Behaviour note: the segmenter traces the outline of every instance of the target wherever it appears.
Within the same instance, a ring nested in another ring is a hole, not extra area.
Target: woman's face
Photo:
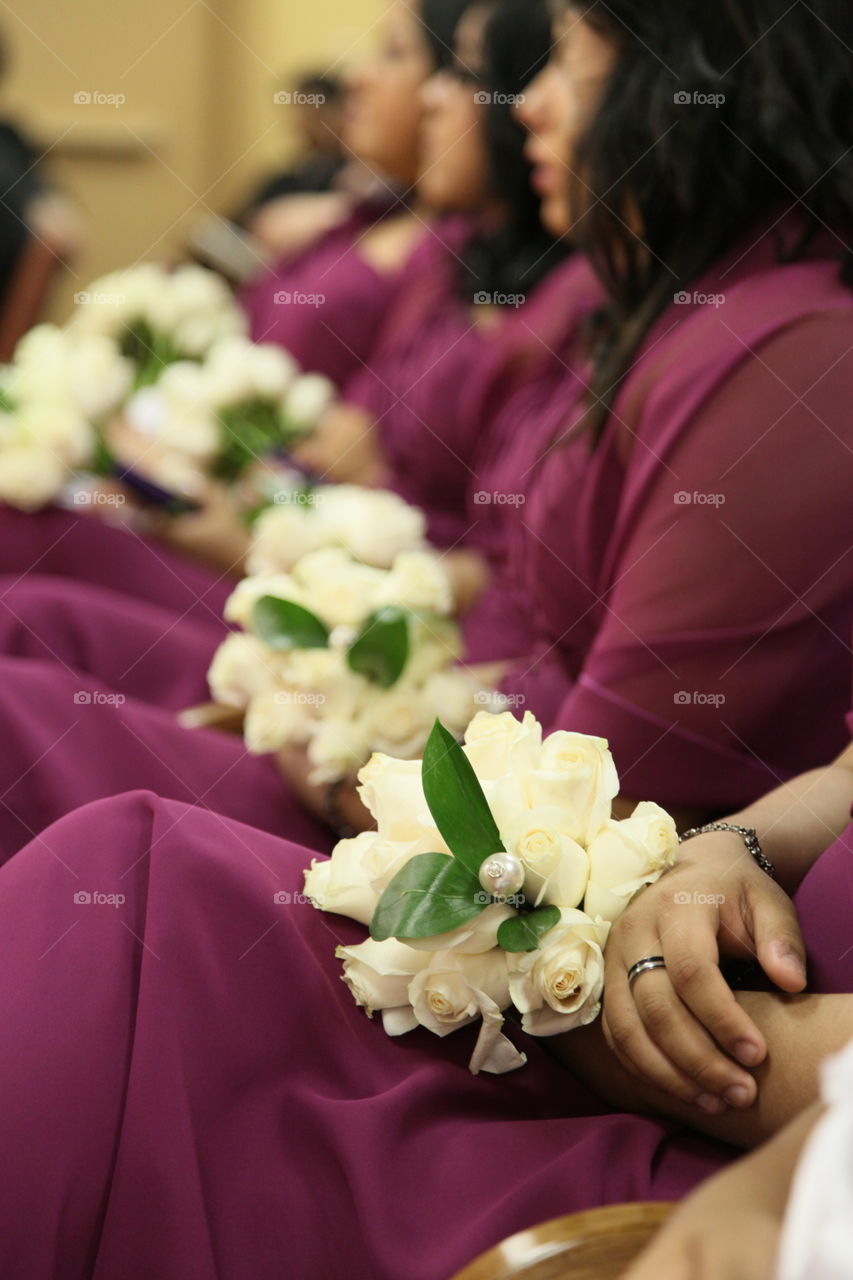
[[[393,6],[386,20],[380,51],[375,59],[352,75],[345,116],[343,135],[345,143],[358,158],[371,168],[401,183],[413,185],[417,177],[419,134],[422,117],[420,89],[433,69],[431,52],[416,13],[402,0]]]
[[[418,186],[420,198],[435,209],[444,211],[479,212],[488,204],[491,192],[489,161],[483,127],[488,105],[479,79],[483,70],[483,42],[488,16],[487,6],[473,5],[461,19],[456,33],[453,69],[434,74],[422,89],[424,116],[421,137],[421,168]]]
[[[577,159],[578,145],[595,115],[616,61],[616,47],[570,11],[556,26],[554,51],[548,65],[526,91],[524,101],[518,109],[518,117],[531,135],[524,151],[533,167],[532,183],[542,199],[542,222],[553,235],[562,236],[569,234],[584,210],[572,208],[570,178],[578,174]]]

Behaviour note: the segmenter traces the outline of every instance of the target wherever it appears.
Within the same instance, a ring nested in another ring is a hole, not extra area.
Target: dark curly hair
[[[684,288],[758,223],[795,207],[802,215],[802,236],[795,245],[779,246],[780,261],[801,258],[817,232],[827,230],[836,235],[842,278],[853,285],[853,9],[847,0],[609,0],[581,0],[566,7],[616,44],[616,67],[572,166],[583,177],[572,182],[578,218],[575,233],[606,286],[611,300],[600,334],[590,415],[599,432],[637,351],[655,320]]]

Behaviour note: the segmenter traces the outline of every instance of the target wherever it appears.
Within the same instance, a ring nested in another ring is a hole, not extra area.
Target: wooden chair
[[[0,363],[9,363],[19,341],[39,320],[52,283],[65,264],[62,257],[52,245],[36,236],[31,235],[24,247],[13,272],[5,298],[0,305]]]
[[[452,1280],[617,1280],[662,1226],[676,1206],[663,1203],[641,1203],[609,1206],[556,1219],[513,1236],[477,1259],[455,1276]]]

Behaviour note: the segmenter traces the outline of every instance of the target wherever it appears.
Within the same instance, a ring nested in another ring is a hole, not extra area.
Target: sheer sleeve
[[[794,773],[828,761],[846,742],[844,714],[849,707],[853,602],[853,328],[848,310],[803,318],[749,353],[681,432],[646,489],[604,593],[604,617],[579,677],[560,709],[558,726],[609,737],[626,795],[716,811],[742,805]],[[629,474],[641,444],[634,445]]]

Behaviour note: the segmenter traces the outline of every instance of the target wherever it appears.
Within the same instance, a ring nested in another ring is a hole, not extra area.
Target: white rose
[[[0,448],[0,500],[18,509],[29,512],[37,510],[54,500],[60,493],[68,478],[68,469],[56,455],[43,449],[29,447]]]
[[[510,990],[514,1004],[523,1015],[522,1026],[530,1035],[545,1036],[559,1034],[594,1021],[600,1011],[604,977],[603,949],[610,927],[577,910],[562,909],[560,922],[542,938],[539,949],[521,956],[515,971],[510,975]]]
[[[394,605],[414,611],[444,615],[451,613],[453,606],[453,594],[447,571],[438,556],[428,551],[410,551],[399,554],[379,589],[377,605]]]
[[[118,346],[112,339],[102,335],[93,335],[74,345],[69,352],[68,380],[70,393],[77,407],[91,422],[99,423],[117,411],[130,392],[133,380],[134,368],[131,361],[121,356]]]
[[[369,926],[382,892],[377,886],[377,880],[387,877],[389,881],[403,863],[400,847],[381,839],[376,832],[367,832],[350,839],[341,840],[336,846],[330,859],[313,861],[310,871],[306,872],[305,892],[320,910],[347,916]]]
[[[234,590],[226,603],[224,616],[227,621],[248,629],[252,626],[254,609],[260,599],[268,595],[287,601],[304,605],[304,594],[291,576],[283,574],[264,574],[242,580]]]
[[[308,759],[313,768],[309,780],[315,785],[337,781],[355,774],[369,756],[371,748],[369,738],[362,725],[357,719],[334,717],[324,707],[322,716],[315,724],[308,746]]]
[[[674,820],[659,806],[651,802],[639,803],[630,818],[621,821],[609,820],[589,847],[590,879],[586,897],[586,910],[614,923],[625,909],[633,896],[642,886],[656,881],[675,859],[678,849],[678,838]]]
[[[408,988],[414,976],[428,964],[430,957],[392,939],[381,942],[369,939],[358,946],[339,946],[334,954],[343,961],[343,979],[359,1007],[364,1008],[370,1018],[377,1009],[381,1011],[409,1007]]]
[[[442,1038],[481,1017],[483,1004],[488,1001],[502,1011],[511,1004],[508,954],[500,949],[494,949],[482,955],[464,955],[454,951],[443,951],[432,955],[429,964],[416,975],[409,985],[409,1000],[418,1023]]]
[[[542,729],[532,713],[526,711],[523,721],[517,720],[513,714],[506,712],[496,715],[481,711],[472,721],[465,733],[465,751],[478,777],[482,780],[490,780],[533,768],[539,757],[542,741]]]
[[[442,951],[453,951],[463,955],[479,955],[494,950],[497,946],[497,933],[503,923],[517,914],[513,907],[500,903],[492,903],[484,908],[480,914],[468,923],[448,932],[425,939],[410,939],[408,944],[417,950]]]
[[[421,620],[409,617],[410,651],[405,671],[406,679],[415,684],[427,682],[435,673],[444,672],[460,658],[462,651],[462,643],[460,629],[452,620],[435,617]],[[465,728],[475,711],[473,706],[459,731]]]
[[[377,594],[385,575],[382,571],[354,562],[343,549],[325,548],[304,556],[293,569],[293,576],[303,589],[306,606],[319,616],[330,629],[340,626],[360,626],[376,606]]]
[[[435,827],[423,790],[420,761],[405,761],[376,753],[359,773],[359,794],[365,806],[376,821],[379,832],[384,838],[394,841],[418,841],[427,833],[435,839],[434,852],[450,852]]]
[[[462,670],[452,670],[431,675],[421,690],[423,703],[430,711],[433,718],[438,718],[445,727],[455,735],[461,734],[476,711],[475,699],[480,688],[480,682]]]
[[[589,878],[589,860],[585,850],[570,836],[575,824],[571,812],[556,806],[541,806],[518,814],[500,831],[506,848],[520,859],[525,869],[524,895],[536,906],[545,905],[572,908],[579,906],[583,900]]]
[[[313,428],[337,397],[337,389],[330,379],[319,374],[309,374],[297,376],[284,398],[283,414],[289,425],[297,429],[308,431]]]
[[[305,745],[313,729],[313,708],[288,691],[267,690],[256,695],[252,698],[247,709],[244,727],[244,741],[250,754],[258,756],[274,753],[289,745]]]
[[[323,546],[325,532],[313,505],[293,502],[270,508],[255,521],[250,550],[247,557],[247,573],[251,575],[273,572],[288,572],[305,555]]]
[[[435,720],[435,711],[417,689],[402,681],[387,691],[376,691],[365,709],[364,720],[365,732],[374,752],[404,759],[420,758]]]
[[[254,696],[263,692],[275,681],[279,673],[272,664],[270,652],[264,644],[251,634],[236,633],[229,636],[219,647],[208,672],[207,678],[212,697],[218,704],[244,710]]]
[[[427,522],[422,512],[410,506],[392,492],[367,489],[349,485],[319,487],[314,494],[318,514],[327,532],[328,543],[346,547],[359,562],[381,568],[389,569],[400,554],[423,546]]]
[[[574,837],[585,846],[592,840],[611,815],[613,801],[619,790],[619,781],[607,741],[601,738],[558,730],[543,742],[539,759],[525,781],[531,806],[555,804],[572,812],[575,819]]]

